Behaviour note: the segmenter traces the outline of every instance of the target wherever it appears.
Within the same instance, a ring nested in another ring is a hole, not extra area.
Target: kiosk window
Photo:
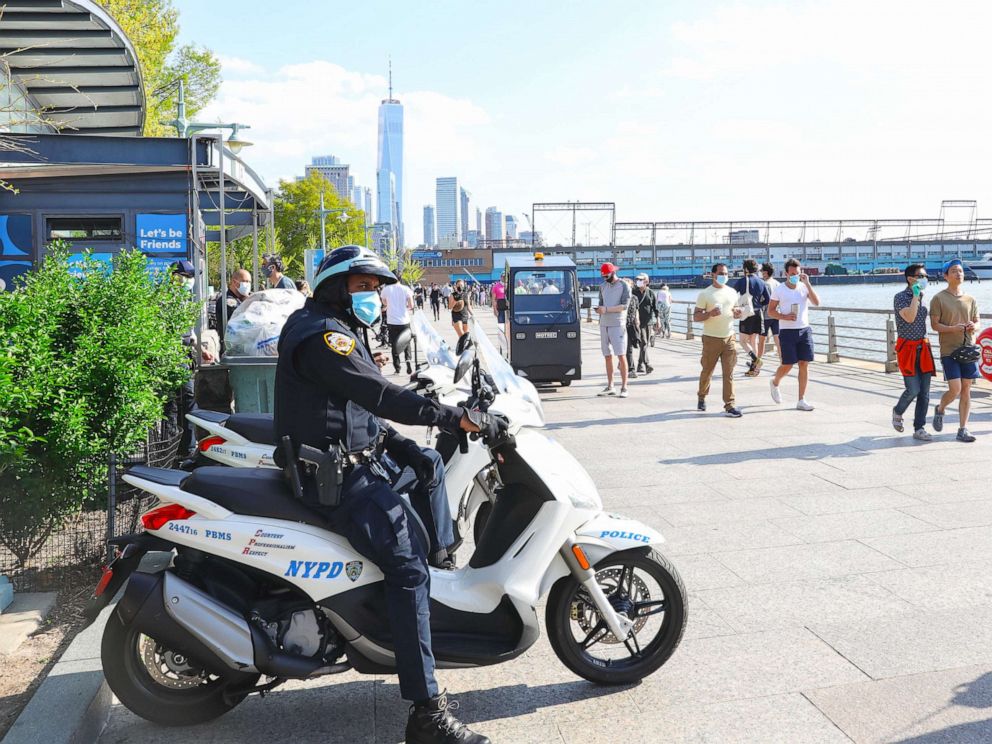
[[[514,287],[512,304],[513,322],[520,324],[567,324],[577,322],[576,308],[573,287],[573,276],[572,272],[539,270],[537,271],[516,271],[513,276]]]
[[[91,241],[120,242],[122,238],[122,219],[118,217],[62,217],[47,219],[48,240],[63,239],[74,241]]]

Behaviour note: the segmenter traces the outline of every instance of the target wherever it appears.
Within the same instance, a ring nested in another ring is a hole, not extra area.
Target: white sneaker
[[[614,396],[618,394],[613,386],[607,386],[597,394],[601,397],[606,396]]]
[[[806,411],[813,411],[814,407],[803,399],[799,399],[796,406],[797,410]]]
[[[922,428],[915,431],[912,438],[918,441],[929,442],[933,439],[931,434]]]
[[[773,379],[769,381],[771,397],[773,401],[777,404],[782,404],[782,398],[781,393],[778,386],[775,384]]]
[[[619,396],[621,398],[627,398],[628,396],[628,390],[626,387],[622,387],[620,391]]]

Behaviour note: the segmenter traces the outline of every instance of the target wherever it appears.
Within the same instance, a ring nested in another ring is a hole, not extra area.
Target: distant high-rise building
[[[507,240],[513,240],[517,239],[517,223],[515,217],[512,215],[505,215],[505,236]]]
[[[482,238],[480,231],[476,230],[469,230],[466,234],[466,243],[469,248],[477,248],[479,242]]]
[[[311,163],[304,168],[308,177],[311,172],[316,171],[325,177],[334,187],[338,195],[342,198],[350,200],[351,190],[348,180],[352,180],[349,172],[350,166],[346,164],[342,164],[339,158],[331,155],[313,157]]]
[[[367,223],[371,224],[374,220],[373,209],[372,190],[368,186],[364,190],[364,209]]]
[[[424,205],[423,212],[424,236],[423,241],[425,246],[430,247],[436,246],[435,229],[435,210],[433,205]]]
[[[520,239],[525,242],[539,247],[544,245],[541,232],[525,231],[520,232]]]
[[[457,177],[442,177],[436,179],[436,207],[437,241],[438,245],[443,248],[451,248],[458,247],[462,240],[461,228],[462,222],[460,212],[461,200]]]
[[[469,209],[470,193],[463,188],[460,188],[460,206],[461,228],[461,236],[466,237],[469,230],[469,222],[470,214]]]
[[[482,212],[481,208],[477,207],[475,212],[476,218],[476,222],[475,229],[481,236],[483,233],[483,221]]]
[[[364,194],[362,186],[353,186],[351,190],[351,201],[354,206],[359,209],[364,209]]]
[[[402,218],[403,210],[403,108],[399,100],[393,98],[391,67],[390,63],[389,78],[389,97],[382,100],[379,110],[378,119],[377,194],[377,222],[393,224],[400,246],[404,245]]]
[[[495,207],[488,207],[485,214],[486,239],[491,241],[496,240],[503,240],[504,231],[503,226],[504,222],[502,213]]]

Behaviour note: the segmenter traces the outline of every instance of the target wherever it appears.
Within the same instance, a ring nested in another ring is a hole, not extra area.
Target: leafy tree
[[[148,136],[171,136],[175,131],[160,122],[175,117],[176,91],[161,99],[154,94],[155,90],[179,77],[185,77],[187,114],[191,118],[215,97],[221,83],[221,65],[215,55],[207,49],[191,45],[174,48],[179,31],[179,15],[171,0],[97,0],[117,22],[134,45],[143,77],[146,97],[146,118],[144,134]]]
[[[321,224],[320,219],[320,196],[323,191],[325,209],[343,209],[348,216],[346,221],[340,220],[341,212],[330,213],[326,218],[326,239],[328,249],[349,244],[363,245],[365,240],[365,213],[338,194],[332,183],[318,171],[310,171],[306,178],[298,181],[281,181],[275,197],[275,227],[282,257],[289,275],[302,276],[304,272],[304,250],[320,247]]]
[[[385,260],[391,271],[398,273],[403,281],[410,286],[413,286],[421,281],[425,271],[423,266],[418,262],[412,259],[409,251],[400,251],[392,250],[384,256]]]
[[[164,403],[189,376],[188,357],[181,339],[195,321],[196,309],[186,292],[165,278],[152,278],[146,270],[146,258],[135,250],[117,255],[112,270],[93,259],[70,270],[67,244],[56,244],[41,266],[21,278],[14,291],[0,295],[0,418],[0,541],[24,564],[66,517],[80,510],[93,495],[105,493],[107,454],[127,455],[140,449],[153,425],[162,419]]]

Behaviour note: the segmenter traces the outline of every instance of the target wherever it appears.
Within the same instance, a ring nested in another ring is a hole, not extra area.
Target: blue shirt
[[[926,321],[928,314],[927,308],[923,302],[919,302],[919,308],[915,320],[911,323],[906,322],[898,312],[902,309],[909,308],[913,299],[912,289],[908,287],[894,296],[894,303],[896,327],[898,337],[908,340],[919,340],[927,337],[927,330]]]

